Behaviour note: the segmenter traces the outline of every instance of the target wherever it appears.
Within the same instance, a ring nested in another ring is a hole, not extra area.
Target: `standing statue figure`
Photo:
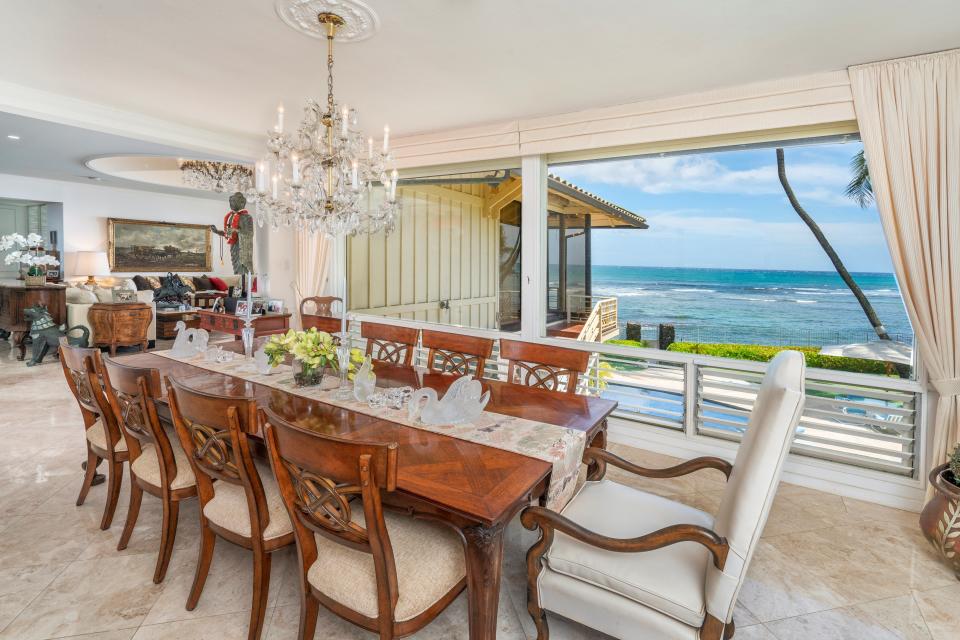
[[[211,224],[211,231],[224,238],[229,246],[233,272],[237,275],[245,276],[253,272],[253,255],[254,223],[253,218],[245,208],[247,200],[241,192],[235,192],[228,201],[232,210],[225,215],[223,231]]]

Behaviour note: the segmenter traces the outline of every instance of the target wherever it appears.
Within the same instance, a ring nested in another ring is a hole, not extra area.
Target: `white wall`
[[[215,200],[163,194],[104,186],[0,174],[0,197],[62,203],[62,236],[59,240],[65,253],[64,268],[67,277],[86,275],[70,273],[71,255],[77,251],[107,250],[107,218],[149,219],[159,221],[222,225],[224,214],[230,209],[225,199],[222,203]],[[219,237],[213,236],[211,241],[213,273],[233,273],[227,249],[221,265]]]

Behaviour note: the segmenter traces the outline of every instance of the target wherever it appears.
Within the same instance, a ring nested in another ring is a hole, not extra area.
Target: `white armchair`
[[[528,609],[536,625],[539,640],[548,640],[549,634],[545,612],[549,610],[616,638],[654,640],[721,640],[734,635],[733,610],[749,564],[770,511],[786,457],[803,408],[805,369],[803,355],[787,350],[770,362],[733,466],[718,458],[699,458],[668,469],[644,469],[603,450],[590,448],[585,454],[584,462],[597,464],[591,478],[560,514],[540,507],[528,507],[520,517],[525,528],[541,530],[541,539],[528,551]],[[706,468],[720,469],[728,476],[728,483],[716,518],[692,507],[600,478],[607,463],[646,477],[675,477]]]

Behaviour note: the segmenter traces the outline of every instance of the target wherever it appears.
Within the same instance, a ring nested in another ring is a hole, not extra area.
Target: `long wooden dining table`
[[[124,364],[158,369],[163,377],[170,377],[204,392],[241,397],[253,397],[299,427],[344,438],[398,443],[397,491],[383,497],[386,504],[414,513],[427,514],[448,522],[462,533],[465,549],[470,640],[494,640],[496,635],[505,527],[523,507],[545,494],[551,463],[517,453],[391,422],[185,363],[146,352],[116,358]],[[484,379],[482,383],[491,394],[486,410],[584,431],[588,445],[606,446],[606,421],[618,403],[600,398],[558,392]],[[431,387],[441,394],[456,377],[408,367],[376,363],[377,386]],[[165,397],[158,401],[160,416],[169,415]]]

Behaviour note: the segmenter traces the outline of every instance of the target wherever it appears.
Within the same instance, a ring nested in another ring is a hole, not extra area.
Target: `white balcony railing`
[[[694,437],[739,440],[745,430],[765,368],[763,363],[570,340],[545,338],[537,342],[591,352],[590,368],[581,381],[581,392],[617,400],[619,404],[615,417]],[[925,392],[918,381],[890,377],[808,368],[806,405],[792,449],[792,453],[913,478],[917,473],[920,429]],[[485,378],[506,379],[506,362],[499,359],[497,345],[485,371]],[[518,339],[516,335],[457,327],[457,332],[489,337]],[[426,365],[426,351],[417,349],[416,363]],[[439,327],[422,323],[390,320],[406,326]],[[353,328],[359,345],[359,331],[355,323]]]

